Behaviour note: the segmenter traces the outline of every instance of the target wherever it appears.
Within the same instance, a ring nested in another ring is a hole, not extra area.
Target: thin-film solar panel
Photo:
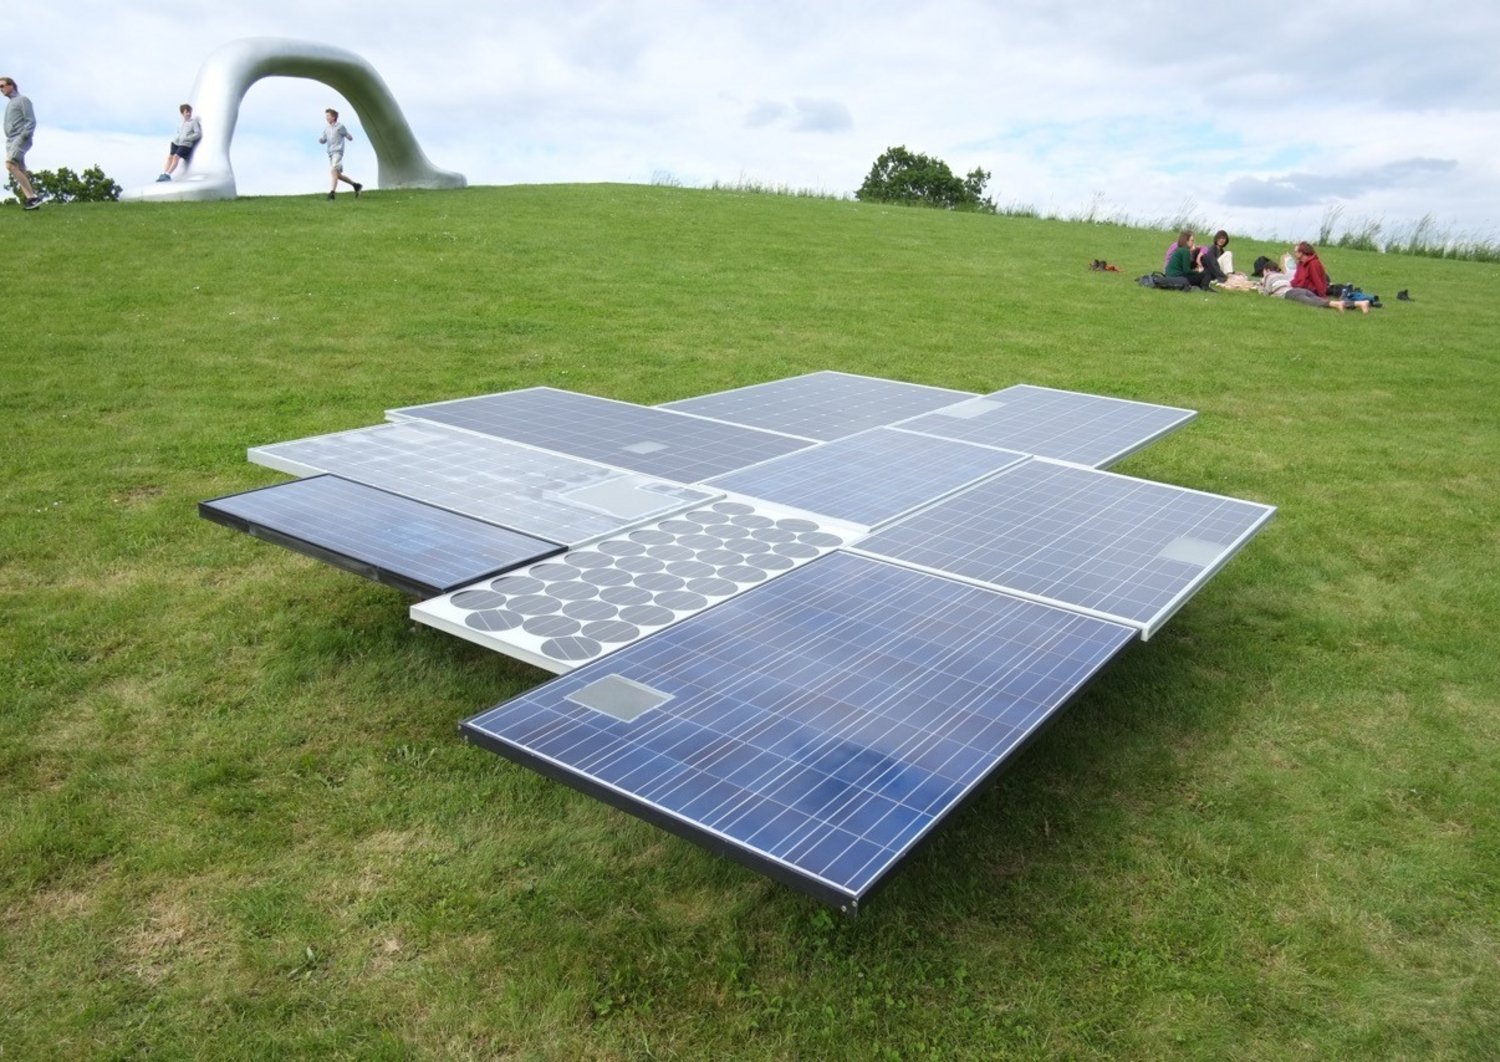
[[[561,551],[561,546],[407,499],[384,491],[326,475],[279,484],[199,503],[200,516],[324,561],[411,594],[429,597]]]
[[[852,912],[945,818],[993,775],[1137,633],[1129,628],[851,554],[836,552],[468,720],[460,731],[473,741]]]

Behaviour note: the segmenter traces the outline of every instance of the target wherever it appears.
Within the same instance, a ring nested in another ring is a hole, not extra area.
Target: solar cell
[[[768,500],[873,528],[1024,458],[1023,454],[902,431],[879,428],[813,447],[708,481],[704,485]]]
[[[462,723],[464,737],[842,908],[854,912],[942,821],[988,780],[1136,634],[1131,628],[837,551]]]
[[[568,546],[611,534],[650,518],[714,499],[716,493],[621,472],[613,468],[420,421],[387,424],[253,448],[248,453],[251,461],[297,476],[329,473]]]
[[[1107,467],[1192,420],[1197,414],[1190,410],[1021,384],[902,422],[900,428],[947,438],[989,445],[1094,467]]]
[[[865,553],[948,574],[1139,626],[1148,638],[1270,519],[1275,507],[1033,458],[862,539],[855,548]]]
[[[413,606],[410,615],[418,621],[543,668],[559,673],[579,666],[776,577],[835,548],[860,533],[855,529],[761,502],[722,500],[550,559]]]
[[[355,483],[325,475],[261,488],[199,503],[202,517],[283,546],[417,596],[432,596],[560,551],[564,547]]]
[[[392,410],[390,418],[418,418],[684,483],[693,483],[808,446],[810,441],[671,411],[549,388],[536,388]]]
[[[840,438],[876,427],[883,426],[974,397],[973,393],[833,371],[823,371],[661,404],[660,408],[681,411],[728,422],[826,441]]]

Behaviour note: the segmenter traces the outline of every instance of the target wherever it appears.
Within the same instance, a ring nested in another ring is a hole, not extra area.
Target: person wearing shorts
[[[36,194],[26,168],[26,153],[32,145],[36,122],[33,108],[28,98],[20,94],[15,82],[11,77],[0,75],[0,92],[7,100],[3,121],[5,144],[5,166],[17,186],[24,201],[24,209],[34,210],[40,207],[41,199]]]
[[[169,147],[169,153],[157,182],[171,181],[171,175],[180,162],[185,165],[189,163],[193,152],[202,135],[201,121],[193,115],[193,110],[190,104],[185,103],[179,106],[181,121],[175,137]]]
[[[353,137],[339,120],[339,116],[336,110],[330,108],[324,111],[327,125],[318,140],[327,146],[331,178],[331,188],[327,195],[327,199],[334,200],[338,182],[343,181],[352,186],[356,199],[360,195],[363,185],[343,173],[343,156],[344,140],[352,141]]]

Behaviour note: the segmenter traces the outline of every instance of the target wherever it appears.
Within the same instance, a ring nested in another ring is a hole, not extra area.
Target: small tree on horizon
[[[996,208],[992,200],[984,196],[985,185],[992,174],[977,167],[960,180],[945,161],[924,154],[913,153],[903,146],[889,148],[878,157],[855,196],[862,201],[891,202],[909,205],[924,205],[953,210],[967,210],[994,213]]]
[[[107,176],[97,164],[79,174],[66,167],[60,167],[54,171],[37,171],[30,174],[33,187],[39,197],[46,201],[57,203],[118,201],[122,188]],[[20,195],[13,178],[8,178],[6,184],[16,202],[20,202]]]

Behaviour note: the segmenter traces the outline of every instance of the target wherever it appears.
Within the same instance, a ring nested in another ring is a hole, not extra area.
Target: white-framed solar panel
[[[546,387],[540,387],[390,410],[387,415],[393,419],[420,419],[682,483],[694,483],[810,446],[809,440],[671,411]]]
[[[1024,454],[884,428],[875,428],[705,481],[704,486],[756,497],[869,527],[879,526],[1025,458]]]
[[[469,719],[459,728],[465,738],[852,913],[959,807],[986,784],[1137,634],[1131,628],[875,560],[837,551]]]
[[[329,473],[564,545],[578,544],[717,497],[719,493],[624,472],[616,468],[421,421],[403,421],[251,448],[250,461],[297,476]]]
[[[860,536],[862,529],[765,502],[730,497],[565,553],[411,606],[412,619],[553,672],[563,672],[587,663],[737,595],[754,589]]]
[[[984,396],[951,405],[938,411],[901,422],[902,429],[978,444],[994,446],[1097,468],[1108,467],[1193,420],[1197,414],[1191,410],[1023,384],[1019,384]]]
[[[830,370],[826,370],[660,404],[659,408],[674,410],[738,424],[828,442],[899,421],[975,397],[974,393]]]
[[[328,474],[276,484],[199,503],[199,514],[205,518],[416,596],[430,597],[559,552],[565,547]]]
[[[1248,542],[1276,512],[1271,506],[1033,457],[871,534],[852,547],[862,553],[953,576],[1135,626],[1148,638]]]

